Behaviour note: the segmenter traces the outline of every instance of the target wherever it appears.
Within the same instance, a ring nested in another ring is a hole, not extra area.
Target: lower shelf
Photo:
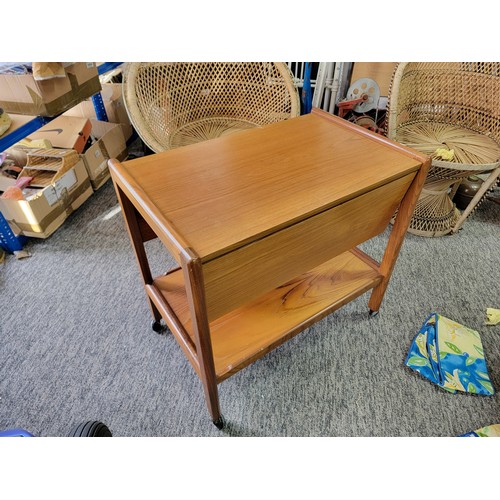
[[[336,257],[294,279],[251,302],[211,322],[210,329],[217,381],[223,380],[272,350],[317,321],[377,285],[381,279],[377,264],[359,250],[355,249]],[[153,285],[159,293],[156,297],[161,297],[171,308],[189,335],[193,339],[192,325],[181,269],[167,275],[156,278]],[[159,310],[165,310],[165,304],[157,303]]]

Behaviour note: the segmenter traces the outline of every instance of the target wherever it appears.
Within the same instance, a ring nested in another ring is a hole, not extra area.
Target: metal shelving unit
[[[53,117],[36,116],[31,120],[4,136],[0,138],[0,152],[2,152],[31,134],[53,119]],[[10,252],[21,250],[26,240],[25,236],[15,236],[8,223],[0,212],[0,248]],[[102,98],[101,93],[92,95],[92,99],[96,114],[97,119],[101,121],[108,121],[107,115]],[[116,68],[122,64],[122,62],[108,62],[98,65],[98,74],[101,75]]]
[[[107,113],[106,112],[101,93],[93,94],[92,100],[96,114],[97,119],[100,121],[108,121]],[[124,62],[105,62],[98,66],[98,74],[102,75],[120,66]]]
[[[31,134],[53,119],[55,117],[49,117],[37,116],[32,120],[23,125],[12,132],[0,138],[0,152],[3,151]],[[100,91],[92,97],[97,119],[101,121],[108,121],[108,119]],[[98,74],[101,75],[114,69],[122,64],[122,62],[105,62],[98,66]]]
[[[32,120],[21,126],[4,137],[0,138],[0,152],[5,150],[14,144],[25,138],[33,132],[34,132],[47,123],[53,118],[38,116]]]

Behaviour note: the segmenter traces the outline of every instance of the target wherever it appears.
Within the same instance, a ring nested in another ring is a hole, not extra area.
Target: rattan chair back
[[[420,151],[432,157],[432,164],[423,190],[410,225],[410,231],[425,236],[438,236],[450,233],[461,216],[448,195],[450,186],[458,183],[464,178],[472,174],[494,171],[500,164],[500,63],[462,62],[407,62],[396,65],[389,92],[387,109],[386,132],[388,137]],[[453,156],[447,159],[447,153]]]
[[[126,64],[123,75],[123,93],[125,105],[132,124],[140,137],[151,150],[158,152],[218,137],[235,131],[262,126],[300,115],[300,99],[291,73],[286,63],[260,62],[140,62]]]

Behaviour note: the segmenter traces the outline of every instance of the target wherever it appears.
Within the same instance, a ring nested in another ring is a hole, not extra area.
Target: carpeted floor
[[[150,314],[136,264],[111,182],[106,183],[47,240],[31,239],[25,248],[33,255],[19,261],[9,254],[0,269],[1,314],[0,331],[0,429],[21,427],[39,436],[67,436],[77,423],[88,420],[104,421],[116,436],[454,436],[500,421],[500,395],[489,397],[447,393],[402,365],[412,340],[429,313],[436,311],[480,332],[493,385],[500,391],[500,326],[484,326],[486,307],[500,307],[500,205],[486,200],[455,236],[430,239],[408,234],[378,317],[367,317],[367,293],[219,385],[221,406],[227,425],[221,432],[213,425],[206,409],[201,384],[172,335],[156,335],[150,328]],[[156,240],[147,244],[154,272],[164,271],[167,255]],[[389,230],[362,246],[365,251],[380,260]]]

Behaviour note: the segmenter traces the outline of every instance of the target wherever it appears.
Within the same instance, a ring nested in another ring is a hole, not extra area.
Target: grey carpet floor
[[[208,417],[201,384],[172,335],[158,335],[150,329],[150,314],[136,264],[110,180],[46,240],[31,239],[25,248],[33,255],[20,261],[9,255],[0,270],[1,311],[0,336],[0,429],[23,427],[38,436],[67,436],[73,427],[84,420],[104,421],[116,436],[454,436],[500,421],[500,393],[490,397],[448,393],[406,368],[403,363],[412,340],[429,313],[435,311],[480,331],[492,383],[500,391],[500,326],[484,326],[486,307],[500,308],[500,205],[485,201],[455,236],[430,239],[408,234],[378,317],[370,319],[367,314],[367,293],[219,385],[221,408],[227,424],[222,431],[217,430]],[[164,272],[169,257],[156,240],[147,244],[154,272]],[[362,246],[364,250],[380,260],[390,229]]]

